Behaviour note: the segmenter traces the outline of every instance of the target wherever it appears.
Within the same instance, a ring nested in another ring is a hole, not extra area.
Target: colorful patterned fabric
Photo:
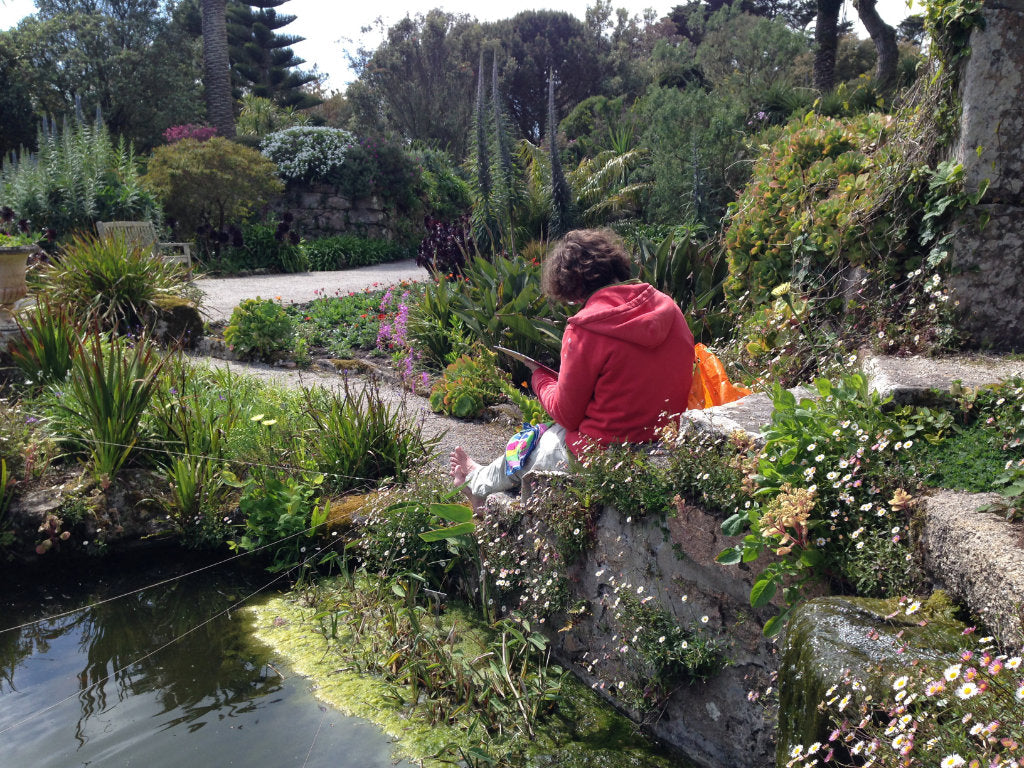
[[[524,429],[514,434],[507,444],[505,454],[505,471],[508,476],[513,476],[522,469],[528,457],[534,449],[541,436],[548,429],[548,424],[529,425],[524,423]]]

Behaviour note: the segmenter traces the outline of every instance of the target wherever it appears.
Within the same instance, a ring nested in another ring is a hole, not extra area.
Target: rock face
[[[390,214],[382,200],[377,196],[355,200],[344,197],[336,186],[322,184],[301,186],[292,184],[272,206],[277,214],[291,213],[296,228],[304,237],[317,238],[347,233],[370,237],[390,239],[392,235]]]
[[[962,79],[962,112],[959,143],[955,149],[956,159],[964,165],[967,190],[975,190],[986,179],[991,183],[982,204],[969,210],[958,222],[954,244],[952,288],[963,312],[962,329],[977,346],[1005,349],[1024,349],[1024,293],[1019,289],[1024,277],[1024,154],[1019,150],[1024,143],[1024,103],[1019,99],[1024,82],[1024,0],[996,0],[984,3],[985,28],[975,29],[970,38],[971,54]],[[982,228],[983,217],[991,219]]]
[[[158,301],[158,314],[155,325],[154,334],[161,343],[171,345],[179,345],[188,349],[194,348],[198,341],[203,338],[203,322],[198,307],[190,301],[173,297],[165,297]]]
[[[753,610],[748,599],[754,573],[747,565],[724,567],[714,561],[719,552],[737,542],[721,533],[721,519],[687,503],[664,520],[655,514],[638,520],[607,506],[596,521],[594,543],[569,569],[570,603],[583,609],[552,636],[556,657],[608,701],[642,723],[646,732],[681,750],[694,764],[711,768],[765,768],[773,763],[773,717],[761,703],[747,699],[749,691],[766,688],[777,663],[775,643],[762,637],[761,626],[776,608]],[[724,653],[730,664],[704,682],[684,683],[674,690],[659,712],[642,716],[620,699],[614,680],[643,688],[651,681],[638,679],[627,655],[636,653],[615,617],[618,591],[627,584],[629,594],[644,596],[681,626],[694,626],[729,641]],[[532,473],[530,492],[545,484],[543,473]]]
[[[834,596],[814,599],[797,609],[787,627],[779,673],[779,722],[777,766],[786,766],[792,746],[827,742],[832,725],[819,707],[828,697],[828,692],[847,672],[857,679],[877,701],[889,694],[888,676],[907,662],[907,658],[938,658],[957,650],[964,626],[952,617],[953,610],[947,599],[937,593],[919,614],[909,617],[896,608],[895,602]],[[927,613],[929,622],[926,628],[919,627],[916,620]]]

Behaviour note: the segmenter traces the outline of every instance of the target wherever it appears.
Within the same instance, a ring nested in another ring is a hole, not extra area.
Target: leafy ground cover
[[[378,350],[378,340],[381,324],[393,316],[397,310],[392,295],[385,303],[386,289],[367,289],[361,292],[349,292],[345,294],[323,295],[308,304],[289,306],[286,311],[295,324],[297,337],[305,339],[311,350],[322,350],[333,357],[351,357],[355,352],[375,354]]]

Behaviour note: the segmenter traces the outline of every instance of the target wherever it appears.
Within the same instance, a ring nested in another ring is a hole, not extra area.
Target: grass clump
[[[114,331],[121,334],[138,332],[141,328],[151,328],[159,313],[159,299],[169,296],[190,298],[183,266],[154,257],[148,248],[127,241],[122,237],[100,237],[78,234],[66,245],[50,266],[42,272],[40,292],[52,305],[64,307],[83,327],[95,322],[103,331]]]

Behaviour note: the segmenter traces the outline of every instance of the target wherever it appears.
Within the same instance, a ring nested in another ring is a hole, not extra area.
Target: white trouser
[[[483,497],[496,492],[509,490],[520,485],[522,474],[535,470],[568,470],[569,454],[566,444],[566,429],[560,425],[555,424],[543,433],[521,469],[512,476],[506,475],[506,463],[504,453],[491,463],[473,470],[467,477],[467,488],[474,496]]]

